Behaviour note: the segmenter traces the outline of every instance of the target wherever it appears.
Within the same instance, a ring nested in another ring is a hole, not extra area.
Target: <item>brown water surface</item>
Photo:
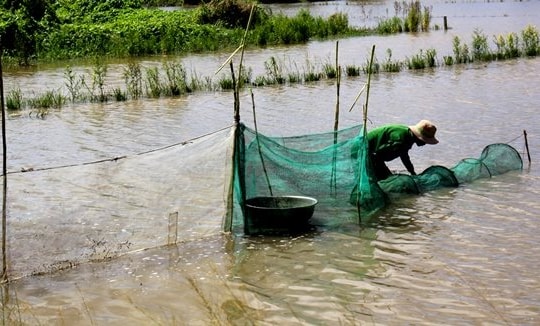
[[[320,228],[295,237],[251,237],[240,235],[213,235],[175,245],[136,251],[107,261],[89,262],[56,273],[21,278],[3,287],[4,323],[54,325],[230,325],[329,325],[536,325],[540,323],[540,222],[540,169],[540,126],[539,109],[540,61],[537,57],[515,60],[373,75],[369,103],[369,127],[391,122],[413,124],[425,117],[437,123],[439,144],[410,151],[418,171],[436,164],[451,167],[464,157],[478,158],[484,146],[494,143],[510,143],[526,158],[523,131],[528,133],[532,165],[525,160],[525,169],[420,196],[402,198],[383,211],[372,224]],[[7,122],[9,170],[64,165],[139,153],[189,139],[226,127],[232,123],[232,94],[225,92],[204,92],[185,97],[121,102],[78,104],[51,111],[43,120],[27,113],[11,114]],[[415,34],[340,40],[340,61],[344,64],[363,64],[373,44],[382,58],[390,47],[396,60],[415,54],[421,49],[436,48],[439,56],[452,55],[452,40],[455,35],[468,40],[476,27],[488,35],[521,31],[528,24],[540,26],[540,2],[432,1],[434,20],[447,14],[452,30]],[[289,135],[329,131],[333,126],[336,91],[334,80],[302,85],[254,88],[259,131],[266,134]],[[255,74],[264,73],[264,63],[271,55],[301,63],[308,58],[314,63],[334,59],[335,41],[315,41],[304,45],[247,51],[245,59]],[[370,23],[393,12],[393,1],[365,2],[337,2],[276,6],[272,9],[293,12],[303,5],[324,16],[338,10],[347,12],[355,24]],[[62,88],[64,66],[43,66],[31,71],[7,71],[6,84],[8,90],[19,86],[27,94]],[[348,111],[365,80],[363,76],[343,79],[339,98],[342,104],[341,127],[361,123],[361,107]],[[229,53],[181,57],[183,62],[203,75],[212,75]],[[246,91],[241,94],[243,122],[252,126],[250,94]],[[131,235],[134,240],[156,227],[157,219],[137,220],[139,233]],[[111,82],[121,84],[122,63],[111,63],[109,70]],[[51,219],[71,221],[76,218],[61,210]],[[169,57],[144,59],[144,65],[158,65]],[[148,200],[153,194],[141,192],[140,201]],[[66,240],[86,235],[68,232]],[[76,66],[76,71],[89,71],[92,66]],[[391,168],[403,170],[398,162]],[[52,248],[34,248],[37,252]],[[17,247],[15,238],[9,244]]]

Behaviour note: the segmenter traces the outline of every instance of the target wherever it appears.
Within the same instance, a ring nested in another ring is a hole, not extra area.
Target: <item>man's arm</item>
[[[408,152],[406,152],[401,155],[400,156],[401,160],[403,164],[407,170],[411,175],[416,175],[416,173],[414,169],[414,167],[410,159]]]

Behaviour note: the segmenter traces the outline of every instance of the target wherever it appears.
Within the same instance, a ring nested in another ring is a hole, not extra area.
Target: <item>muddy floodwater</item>
[[[382,211],[370,224],[344,228],[321,227],[297,236],[252,236],[218,233],[172,245],[156,245],[108,259],[91,260],[52,272],[21,276],[3,287],[3,324],[50,325],[540,325],[540,167],[540,57],[449,66],[441,63],[434,69],[372,75],[368,128],[387,123],[413,124],[425,118],[437,124],[439,144],[410,150],[411,158],[418,172],[432,165],[451,167],[464,158],[478,158],[486,145],[507,142],[523,156],[524,169],[421,195],[401,198]],[[73,165],[73,169],[86,162],[133,155],[199,137],[230,126],[233,121],[233,95],[229,92],[197,92],[188,96],[120,102],[70,104],[39,118],[28,112],[10,112],[7,121],[8,171]],[[395,60],[403,60],[427,49],[436,49],[439,60],[452,54],[452,40],[456,36],[469,43],[474,30],[481,30],[491,43],[495,35],[521,32],[528,24],[540,28],[540,1],[462,1],[430,1],[434,24],[441,26],[446,15],[450,29],[414,34],[339,39],[339,61],[344,65],[365,63],[373,45],[380,61],[390,48]],[[333,129],[336,92],[335,79],[313,83],[253,88],[259,132],[271,135],[293,135],[324,132]],[[379,19],[394,15],[394,1],[336,2],[271,5],[272,11],[292,14],[305,7],[314,14],[326,16],[339,11],[348,14],[351,25],[372,26]],[[335,59],[336,39],[293,46],[248,50],[244,62],[256,75],[265,73],[264,62],[272,56],[293,62],[321,64]],[[57,64],[4,72],[5,91],[20,88],[26,95],[64,88],[65,65]],[[361,107],[349,110],[367,77],[363,75],[342,78],[340,127],[362,123]],[[172,58],[143,58],[141,65],[159,65],[165,60],[181,60],[185,66],[204,76],[211,76],[231,53],[215,53]],[[58,250],[69,251],[65,244],[87,236],[75,230],[57,236],[49,247],[28,248],[27,254],[44,257]],[[21,192],[9,197],[8,218],[32,220],[32,216],[9,216],[11,212],[32,201],[34,194]],[[253,126],[251,97],[247,89],[241,93],[241,118],[246,125]],[[58,204],[57,215],[48,216],[51,225],[63,225],[80,218]],[[137,232],[131,234],[133,242],[155,228],[155,216],[137,222]],[[122,62],[109,63],[108,83],[122,85]],[[28,247],[11,237],[8,243],[14,267],[26,255],[16,249]],[[153,193],[141,191],[135,201],[147,202]],[[136,204],[116,214],[137,215]],[[75,65],[74,71],[90,71],[91,65]],[[399,162],[392,162],[391,169],[404,171]],[[524,130],[527,135],[529,151],[525,147]]]

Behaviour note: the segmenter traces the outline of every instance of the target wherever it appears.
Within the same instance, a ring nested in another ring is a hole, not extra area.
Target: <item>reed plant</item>
[[[92,71],[92,88],[94,91],[97,87],[98,94],[96,95],[92,92],[92,99],[96,100],[100,102],[106,102],[108,97],[105,91],[105,80],[107,73],[107,65],[103,64],[102,60],[96,60],[95,64]]]
[[[457,35],[453,39],[453,46],[454,62],[457,64],[461,64],[470,62],[469,51],[467,44],[462,44],[460,39]]]
[[[233,90],[234,88],[234,83],[232,78],[226,75],[221,75],[218,81],[219,88],[222,90]]]
[[[69,97],[72,103],[76,102],[80,94],[80,92],[82,85],[82,77],[75,74],[71,66],[68,65],[65,70],[64,72],[64,76],[65,82],[64,84],[68,91],[69,95]]]
[[[423,13],[421,17],[421,23],[420,21],[421,30],[424,31],[429,31],[432,17],[431,11],[432,13],[432,7],[430,6],[424,6],[423,9]]]
[[[211,78],[207,77],[208,78],[202,78],[194,71],[192,71],[190,75],[189,81],[187,85],[188,92],[194,92],[204,90],[212,90],[212,83]]]
[[[494,38],[494,42],[496,46],[496,51],[494,57],[500,60],[504,60],[509,59],[516,58],[520,56],[522,52],[519,47],[519,36],[515,33],[510,33],[506,35],[499,35]]]
[[[303,80],[302,79],[300,72],[297,70],[295,71],[291,71],[287,74],[287,78],[288,82],[292,84],[299,83]]]
[[[114,99],[118,102],[126,101],[127,99],[127,95],[125,91],[118,87],[117,87],[113,89],[113,95]]]
[[[393,18],[386,19],[378,22],[376,29],[377,32],[381,34],[394,34],[403,32],[403,21],[401,18],[397,17],[391,17]]]
[[[264,62],[265,70],[268,76],[265,80],[266,85],[267,84],[283,84],[286,82],[286,78],[284,77],[283,70],[283,64],[277,60],[273,55],[269,60],[268,60]]]
[[[151,98],[159,98],[162,94],[162,90],[160,78],[160,75],[158,67],[150,67],[145,70],[146,74],[145,73],[146,88],[147,96]]]
[[[163,65],[163,69],[167,78],[167,85],[164,91],[164,94],[170,96],[177,96],[191,92],[188,86],[187,75],[186,71],[181,62],[175,62],[171,63],[166,61]]]
[[[345,71],[347,76],[351,77],[355,77],[359,76],[362,70],[362,68],[356,65],[350,64],[349,64],[345,66]]]
[[[421,48],[420,52],[407,59],[406,62],[408,69],[413,70],[423,69],[426,68],[425,54],[424,54],[422,49]]]
[[[409,4],[405,3],[405,6],[404,6],[406,14],[404,30],[407,32],[417,32],[421,30],[422,14],[420,1],[411,1]]]
[[[37,109],[51,109],[49,108],[60,109],[66,102],[66,98],[59,92],[50,90],[42,94],[33,98],[28,101],[30,108]]]
[[[300,71],[300,70],[296,62],[293,62],[289,61],[287,72],[287,78],[288,82],[292,84],[299,83],[302,81],[302,77]]]
[[[366,74],[376,74],[380,73],[380,64],[378,63],[376,58],[375,58],[372,63],[369,57],[366,61],[365,65],[362,66],[362,71]]]
[[[23,102],[22,93],[20,88],[19,88],[9,91],[6,97],[6,106],[7,110],[21,110],[23,106]]]
[[[127,95],[134,99],[138,99],[143,95],[142,74],[141,65],[138,63],[131,62],[124,68],[123,75],[126,86]]]
[[[303,74],[303,78],[304,82],[315,82],[320,80],[323,74],[321,71],[317,71],[317,66],[308,59],[307,61],[306,59],[306,66]]]
[[[432,68],[436,67],[437,66],[436,55],[437,54],[435,49],[431,48],[432,49],[427,49],[425,55],[425,59],[427,67]]]
[[[480,29],[476,29],[473,31],[472,44],[472,51],[471,55],[472,57],[472,61],[491,61],[493,56],[487,40],[487,36],[484,35]]]
[[[328,79],[333,79],[337,77],[338,71],[335,65],[332,64],[327,62],[323,64],[323,72],[324,76]]]
[[[443,56],[443,61],[445,65],[450,66],[454,64],[454,58],[451,56]]]
[[[252,85],[258,87],[262,86],[269,85],[273,82],[270,80],[265,76],[256,76],[252,83]]]
[[[527,25],[525,29],[521,31],[521,36],[523,47],[523,53],[528,56],[537,56],[540,52],[540,39],[538,30],[532,25]]]
[[[391,49],[388,48],[386,52],[387,54],[386,60],[382,63],[382,71],[387,72],[400,72],[402,67],[402,63],[398,61],[394,60],[392,60],[392,53]]]

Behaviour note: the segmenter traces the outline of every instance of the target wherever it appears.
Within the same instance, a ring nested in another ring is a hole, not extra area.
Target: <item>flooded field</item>
[[[134,155],[134,160],[174,174],[174,159],[163,155],[137,158],[138,154],[196,138],[230,126],[233,121],[233,98],[230,92],[202,92],[179,98],[146,99],[138,101],[78,104],[51,111],[43,120],[25,113],[10,115],[7,121],[9,170],[73,165],[58,182],[66,186],[55,190],[88,209],[75,211],[65,203],[52,203],[29,191],[40,179],[29,177],[26,184],[10,184],[8,234],[10,225],[25,224],[29,243],[20,243],[16,237],[9,237],[10,258],[15,274],[24,275],[3,287],[3,323],[37,325],[279,325],[443,325],[537,325],[540,321],[539,239],[540,193],[540,127],[539,108],[540,58],[524,58],[478,64],[447,66],[426,70],[373,75],[370,97],[369,128],[391,122],[411,124],[425,118],[437,123],[439,145],[411,150],[411,158],[419,171],[433,165],[453,166],[463,158],[477,158],[486,144],[507,143],[518,149],[524,160],[524,170],[420,195],[401,198],[379,214],[372,224],[345,228],[320,227],[295,237],[260,237],[212,232],[167,246],[167,210],[140,219],[141,207],[163,199],[155,195],[162,192],[174,197],[174,189],[165,188],[167,176],[151,176],[147,191],[140,191],[127,206],[115,205],[113,192],[106,227],[86,219],[98,206],[82,194],[85,187],[107,192],[107,182],[99,173],[88,175],[84,162]],[[421,49],[436,48],[439,57],[452,54],[452,37],[468,40],[476,28],[488,35],[518,33],[529,24],[540,26],[540,2],[430,1],[435,24],[447,16],[451,29],[424,33],[344,39],[340,40],[340,63],[363,64],[373,44],[380,59],[390,47],[396,60],[415,54]],[[337,89],[334,80],[306,84],[253,88],[259,132],[272,135],[295,135],[329,131],[333,126]],[[393,1],[335,2],[272,6],[272,10],[293,14],[302,6],[321,16],[345,11],[354,25],[369,25],[393,13]],[[336,40],[310,42],[304,45],[246,51],[245,61],[255,74],[264,72],[264,62],[271,56],[294,60],[299,63],[333,60]],[[62,87],[65,67],[52,65],[5,73],[6,89],[19,87],[29,94]],[[348,110],[366,79],[364,75],[344,78],[341,86],[342,128],[361,123],[361,108]],[[216,53],[181,58],[183,62],[203,75],[212,75],[230,53]],[[125,244],[148,244],[137,250],[119,250],[122,254],[106,260],[100,237],[88,236],[100,228],[104,240],[108,229],[110,236],[126,240]],[[247,90],[241,93],[242,121],[252,127],[251,97]],[[48,264],[57,252],[69,258],[53,272],[31,274]],[[33,247],[32,234],[53,234],[46,247]],[[111,80],[121,80],[121,62],[109,65]],[[531,163],[527,159],[522,131],[527,130]],[[124,228],[115,229],[125,215],[134,219]],[[144,58],[144,65],[160,64],[163,58]],[[79,255],[94,258],[66,267]],[[21,206],[37,214],[20,216]],[[85,243],[88,247],[71,249],[71,243]],[[400,163],[392,162],[392,169],[404,170]],[[80,71],[91,68],[78,65]]]

